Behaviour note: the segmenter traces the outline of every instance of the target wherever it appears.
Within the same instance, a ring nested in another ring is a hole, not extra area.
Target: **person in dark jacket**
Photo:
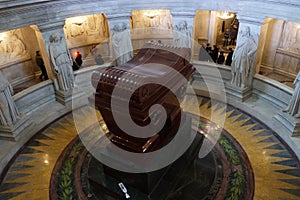
[[[41,74],[39,78],[40,79],[42,80],[44,76],[45,81],[46,80],[48,80],[48,77],[47,72],[45,67],[44,62],[40,54],[40,51],[36,51],[36,63],[39,67],[42,73]]]
[[[229,48],[230,51],[227,56],[226,60],[225,65],[231,66],[232,61],[232,57],[234,52],[232,48]]]
[[[221,50],[219,57],[218,55],[217,63],[219,64],[223,64],[225,60],[224,52],[222,51]]]
[[[75,63],[76,62],[79,67],[82,65],[83,61],[82,60],[82,56],[78,50],[76,53]]]
[[[215,63],[216,63],[218,57],[219,49],[217,46],[218,45],[213,45],[214,49],[213,47],[212,56],[212,58]]]

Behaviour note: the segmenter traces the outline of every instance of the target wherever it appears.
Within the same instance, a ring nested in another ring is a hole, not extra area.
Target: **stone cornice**
[[[171,11],[171,15],[174,17],[188,17],[186,18],[194,17],[196,14],[196,9],[188,9],[184,10],[172,9]]]
[[[43,33],[44,32],[50,31],[52,30],[63,29],[63,28],[65,24],[65,20],[61,21],[53,22],[49,23],[39,24],[38,26],[39,30]]]
[[[300,1],[298,0],[266,0],[262,1],[265,3],[269,3],[275,5],[273,4],[277,5],[292,6],[300,7]],[[254,4],[258,2],[263,2],[260,0],[238,0],[242,3],[243,2],[253,2]]]
[[[289,21],[300,22],[300,17],[298,14],[300,4],[299,0],[268,0],[264,1],[256,0],[217,0],[203,3],[193,0],[176,0],[171,2],[162,0],[146,0],[133,2],[129,2],[125,0],[53,0],[27,0],[9,1],[5,0],[0,2],[0,32],[8,31],[9,30],[31,25],[45,26],[45,24],[55,24],[64,20],[69,17],[104,13],[110,19],[117,19],[130,16],[132,10],[161,9],[169,9],[174,17],[185,17],[189,18],[194,16],[197,10],[205,10],[232,11],[236,11],[240,17],[240,19],[253,23],[260,24],[263,19],[269,17],[281,19]]]
[[[257,18],[241,15],[240,15],[238,13],[237,18],[239,21],[239,22],[244,23],[254,24],[257,25],[262,25],[264,22],[264,18]]]
[[[125,19],[129,19],[131,15],[131,11],[126,11],[128,12],[120,13],[114,13],[106,14],[106,18],[109,20],[116,20]]]

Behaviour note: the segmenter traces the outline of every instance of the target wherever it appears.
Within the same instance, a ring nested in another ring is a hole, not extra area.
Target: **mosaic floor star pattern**
[[[194,114],[199,115],[199,113],[193,113],[193,108],[199,104],[200,113],[201,117],[210,120],[214,116],[212,121],[216,123],[222,123],[222,116],[226,116],[223,127],[244,150],[248,158],[252,168],[254,177],[254,195],[253,199],[300,199],[300,165],[293,153],[283,141],[271,130],[262,123],[243,112],[231,106],[218,103],[214,104],[209,99],[203,98],[199,98],[199,102],[193,102],[187,98],[186,103],[192,109],[187,109]],[[54,169],[67,146],[78,136],[78,128],[74,122],[74,117],[81,119],[80,123],[87,124],[93,121],[88,118],[95,112],[92,108],[85,107],[61,118],[51,124],[31,139],[19,152],[11,162],[5,174],[0,186],[0,199],[40,199],[45,200],[50,198],[49,192],[51,177],[55,175]]]

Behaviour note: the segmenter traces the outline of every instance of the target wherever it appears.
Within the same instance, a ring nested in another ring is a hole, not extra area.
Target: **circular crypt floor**
[[[212,115],[225,115],[225,120],[222,133],[212,150],[203,158],[194,157],[190,163],[178,170],[169,172],[163,179],[163,184],[160,184],[161,191],[167,191],[163,199],[171,200],[188,199],[273,199],[300,199],[300,163],[288,146],[271,130],[262,123],[243,112],[231,106],[226,106],[220,103],[212,105],[211,100],[204,98],[199,98],[200,122],[192,125],[199,134],[209,132],[206,130],[219,125],[210,121]],[[94,110],[89,107],[84,107],[57,120],[33,137],[18,153],[10,163],[2,176],[0,188],[0,199],[114,199],[125,199],[124,194],[117,185],[118,180],[104,174],[103,166],[87,151],[80,139],[74,122],[74,118],[80,119],[81,123],[89,123],[89,117]],[[148,197],[131,186],[126,186],[131,198],[144,200]],[[107,184],[111,185],[111,191],[101,187],[96,189],[91,184],[93,179],[101,180],[105,179]],[[209,142],[209,135],[205,135],[205,140]],[[191,107],[195,104],[188,102]]]

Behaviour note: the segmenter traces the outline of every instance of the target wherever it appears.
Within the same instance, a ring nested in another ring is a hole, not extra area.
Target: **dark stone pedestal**
[[[95,159],[92,160],[89,166],[88,176],[89,182],[95,195],[101,199],[125,199],[125,196],[118,186],[118,183],[123,182],[128,191],[131,199],[156,200],[161,200],[166,198],[174,189],[178,180],[178,177],[182,176],[193,162],[198,154],[200,148],[202,144],[204,136],[198,133],[189,147],[181,157],[165,168],[155,171],[147,173],[128,173],[116,170],[104,165]],[[188,117],[184,125],[182,130],[188,137],[191,130],[191,119]]]

